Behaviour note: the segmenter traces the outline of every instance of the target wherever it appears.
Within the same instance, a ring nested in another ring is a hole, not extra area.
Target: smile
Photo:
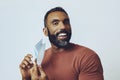
[[[67,37],[67,33],[59,33],[58,36],[58,41],[60,39],[61,40],[62,39],[66,39]]]

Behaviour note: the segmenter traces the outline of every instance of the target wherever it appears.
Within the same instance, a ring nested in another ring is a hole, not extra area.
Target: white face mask
[[[40,65],[41,65],[41,63],[43,59],[45,50],[46,44],[43,40],[42,38],[36,45],[35,44],[34,50],[37,60],[37,64]]]

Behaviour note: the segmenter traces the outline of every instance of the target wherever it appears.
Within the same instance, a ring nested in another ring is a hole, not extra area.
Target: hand
[[[31,54],[27,54],[24,58],[19,67],[20,67],[20,71],[22,76],[22,80],[31,80],[31,76],[30,69],[32,69],[33,65],[34,65],[31,59],[32,57],[32,55]]]
[[[46,74],[45,73],[42,68],[43,67],[38,67],[35,61],[34,65],[30,71],[31,75],[31,80],[47,80]]]
[[[32,55],[31,54],[27,54],[23,60],[20,65],[20,69],[22,77],[22,80],[47,80],[46,75],[42,68],[43,67],[38,67],[37,63],[35,62],[33,63],[31,59],[32,57]]]

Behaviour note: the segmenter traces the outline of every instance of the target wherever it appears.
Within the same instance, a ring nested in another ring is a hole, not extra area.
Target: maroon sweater
[[[42,64],[43,69],[45,72],[48,78],[48,80],[104,80],[103,77],[103,70],[100,59],[99,58],[97,54],[93,51],[88,48],[78,45],[75,44],[71,44],[71,46],[69,46],[69,48],[61,52],[53,52],[51,47],[47,50],[46,50],[44,58]]]

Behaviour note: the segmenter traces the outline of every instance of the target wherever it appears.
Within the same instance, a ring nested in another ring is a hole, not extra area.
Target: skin
[[[27,54],[22,61],[19,67],[20,67],[20,71],[22,76],[22,80],[47,80],[46,74],[45,73],[42,68],[43,67],[38,67],[38,66],[35,61],[34,63],[31,59],[32,59],[32,55],[31,54]],[[46,21],[47,23],[46,22],[47,27],[44,28],[43,31],[46,36],[48,36],[48,28],[50,32],[50,34],[55,34],[61,30],[62,29],[64,29],[68,31],[71,31],[71,28],[68,15],[67,16],[64,12],[57,11],[50,13],[48,16]],[[62,51],[66,48],[59,48],[53,44],[51,42],[51,46],[53,50],[54,51],[58,51],[56,52],[61,51]],[[61,38],[58,38],[59,41]]]
[[[48,15],[46,23],[47,22],[46,26],[47,25],[48,26],[44,28],[43,31],[46,36],[48,36],[48,28],[51,34],[55,34],[61,30],[62,29],[64,29],[70,32],[71,30],[71,25],[70,24],[68,14],[67,16],[64,12],[56,11],[57,12],[53,12]],[[53,44],[51,42],[52,49],[56,51],[56,50],[58,51],[62,51],[66,48],[59,48]],[[59,38],[58,39],[59,41]]]
[[[43,70],[42,71],[42,67],[37,67],[39,66],[35,63],[37,62],[32,62],[31,58],[32,60],[32,55],[31,54],[27,54],[22,61],[19,67],[20,67],[20,71],[22,76],[22,80],[47,80],[46,77],[46,76]],[[40,74],[41,74],[41,75],[40,76]]]

